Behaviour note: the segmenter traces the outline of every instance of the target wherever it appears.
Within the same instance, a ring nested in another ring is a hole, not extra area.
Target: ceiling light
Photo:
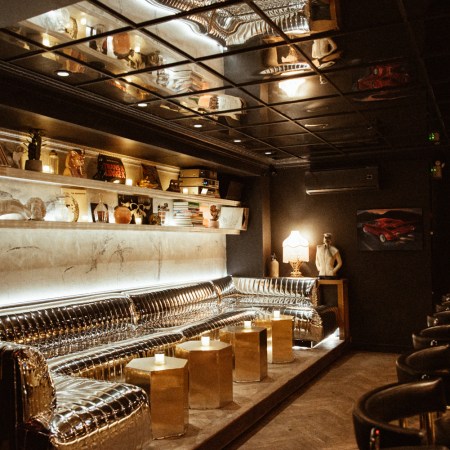
[[[297,95],[297,91],[300,86],[305,83],[305,79],[303,78],[294,78],[296,79],[292,79],[281,81],[279,83],[279,87],[287,96],[292,97],[296,96]]]
[[[275,153],[272,151],[265,151],[264,154],[267,155],[272,155]]]
[[[194,124],[194,126],[193,124],[194,128],[201,128],[204,126],[200,124]]]
[[[305,124],[302,126],[309,128],[319,128],[323,129],[328,127],[330,125],[327,123],[320,123],[318,124]]]
[[[137,106],[143,108],[148,106],[147,103],[143,102],[139,103],[138,102]]]
[[[69,77],[71,73],[67,70],[61,69],[56,71],[56,75],[60,77]]]
[[[240,139],[234,139],[233,142],[235,143],[239,143],[243,141]]]

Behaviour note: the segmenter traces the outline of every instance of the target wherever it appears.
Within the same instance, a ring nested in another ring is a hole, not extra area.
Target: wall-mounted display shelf
[[[239,206],[241,202],[200,195],[189,195],[176,192],[172,192],[100,181],[89,179],[42,173],[7,167],[0,167],[0,180],[39,184],[64,188],[86,189],[96,192],[105,192],[129,195],[138,195],[160,200],[184,200],[197,202],[201,205],[234,206]],[[211,228],[199,226],[174,226],[123,224],[108,223],[76,222],[36,221],[24,220],[0,220],[0,228],[54,229],[74,229],[81,230],[85,229],[96,230],[123,230],[171,232],[194,232],[228,234],[236,235],[241,233],[239,229]]]
[[[0,167],[0,178],[5,178],[25,181],[26,182],[41,183],[49,185],[56,185],[62,187],[80,188],[104,191],[113,192],[120,194],[137,195],[143,195],[153,198],[174,200],[179,199],[198,202],[202,204],[212,204],[228,206],[239,206],[241,202],[232,200],[217,198],[204,195],[191,195],[174,192],[145,188],[95,180],[36,172],[7,167]]]

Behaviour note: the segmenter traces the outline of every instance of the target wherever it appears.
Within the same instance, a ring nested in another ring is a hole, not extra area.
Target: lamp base
[[[290,261],[290,264],[293,270],[292,271],[290,275],[292,276],[290,277],[302,277],[303,275],[300,271],[300,266],[301,268],[302,261],[297,260],[295,261]]]

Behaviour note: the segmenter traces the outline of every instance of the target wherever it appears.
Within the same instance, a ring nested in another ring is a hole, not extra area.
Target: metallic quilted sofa
[[[158,351],[172,356],[175,346],[184,341],[198,338],[205,333],[217,339],[220,328],[267,316],[275,309],[294,316],[295,339],[317,343],[337,328],[336,312],[331,308],[322,311],[317,301],[317,283],[315,278],[290,279],[235,278],[228,276],[219,279],[164,289],[153,288],[76,297],[47,301],[0,309],[0,390],[2,405],[0,416],[0,449],[97,449],[148,448],[151,440],[149,399],[146,392],[137,387],[124,383],[123,369],[134,358],[151,356]]]

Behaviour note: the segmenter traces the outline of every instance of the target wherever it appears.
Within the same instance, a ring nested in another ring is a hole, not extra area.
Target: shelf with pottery
[[[153,199],[164,200],[183,200],[196,202],[201,205],[238,206],[241,202],[199,195],[189,195],[180,193],[107,182],[31,171],[7,167],[0,167],[0,180],[24,183],[32,183],[33,185],[54,186],[63,188],[82,189],[101,193],[105,192],[115,194],[134,195],[145,196]],[[202,226],[190,226],[134,224],[102,223],[82,220],[76,221],[24,220],[0,220],[0,228],[41,229],[75,229],[80,230],[84,229],[97,230],[123,230],[171,232],[195,232],[239,235],[241,230],[226,228],[210,228]]]
[[[43,173],[7,167],[0,167],[0,178],[20,180],[27,182],[40,183],[50,185],[57,185],[61,187],[90,189],[93,190],[113,192],[119,194],[138,195],[147,196],[151,198],[174,200],[184,200],[198,202],[202,204],[212,204],[224,206],[239,206],[241,202],[232,200],[218,198],[201,195],[191,195],[178,192],[165,191],[157,189],[145,188],[136,186],[132,186],[88,179]]]

